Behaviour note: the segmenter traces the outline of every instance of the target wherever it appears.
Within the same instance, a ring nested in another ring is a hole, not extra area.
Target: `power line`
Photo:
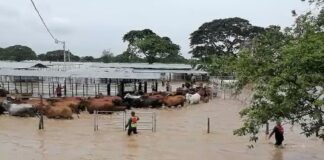
[[[47,31],[55,42],[56,44],[61,43],[63,44],[63,48],[64,60],[64,64],[66,60],[65,45],[66,45],[65,41],[60,41],[56,39],[49,29],[41,15],[35,4],[33,0],[30,0],[34,8],[42,22],[45,27]]]
[[[42,22],[45,27],[47,31],[53,39],[54,41],[58,41],[57,40],[53,35],[47,26],[45,22],[37,8],[33,0],[31,0],[31,4],[32,3],[34,8]]]

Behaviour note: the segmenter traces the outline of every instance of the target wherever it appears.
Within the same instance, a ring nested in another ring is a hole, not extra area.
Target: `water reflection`
[[[272,159],[273,160],[283,160],[283,149],[277,148],[275,148],[273,152]]]

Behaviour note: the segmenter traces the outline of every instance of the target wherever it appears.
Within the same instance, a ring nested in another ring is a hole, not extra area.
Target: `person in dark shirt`
[[[62,88],[59,84],[56,89],[56,91],[57,97],[61,97],[62,95]]]
[[[125,127],[126,130],[128,126],[128,135],[130,136],[132,132],[135,134],[137,134],[137,122],[139,119],[139,117],[135,116],[135,112],[133,110],[131,113],[131,117],[128,121],[128,122]]]
[[[276,126],[275,126],[273,130],[269,136],[269,140],[271,138],[274,133],[275,135],[276,142],[275,145],[278,146],[282,145],[283,139],[284,141],[284,135],[283,137],[284,131],[284,130],[281,124],[282,123],[278,121]]]

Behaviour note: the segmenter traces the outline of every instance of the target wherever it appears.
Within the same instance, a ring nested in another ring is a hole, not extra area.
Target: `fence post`
[[[94,117],[94,131],[97,131],[96,119],[97,115],[96,116],[96,111],[95,109],[93,113]]]
[[[31,92],[33,96],[34,91],[32,90],[34,90],[33,86],[34,88],[33,84],[33,80],[31,83]]]
[[[78,83],[76,81],[75,86],[75,95],[78,96]]]
[[[22,77],[21,75],[19,79],[20,89],[20,93],[22,93]]]
[[[110,81],[107,85],[107,95],[110,96],[111,94],[111,85]]]
[[[145,81],[144,84],[144,93],[147,93],[147,81]]]
[[[99,95],[100,91],[100,83],[99,81],[97,92],[99,93],[96,95]]]
[[[83,97],[85,97],[85,92],[84,94],[85,90],[84,84],[82,84],[82,89],[83,93],[82,91]]]
[[[43,112],[41,109],[40,113],[39,128],[39,130],[44,130],[44,125],[43,116]],[[43,97],[41,94],[40,97],[41,103],[40,101],[41,106],[39,107],[43,107]]]
[[[156,113],[154,113],[154,132],[156,132]]]
[[[67,87],[66,84],[67,86],[66,79],[66,78],[64,78],[64,95],[66,98],[67,94]]]
[[[210,118],[208,116],[207,123],[207,132],[209,135],[210,131]]]
[[[267,121],[266,125],[266,129],[265,134],[268,135],[269,133],[269,123]]]
[[[49,97],[51,97],[51,96],[50,83],[49,81],[48,85],[48,89]]]
[[[44,130],[44,123],[43,118],[43,114],[41,111],[40,115],[39,126],[39,130]]]
[[[126,111],[124,111],[123,114],[123,130],[126,130],[126,126],[125,128],[127,122],[126,121]]]
[[[154,113],[152,113],[152,132],[154,132]]]

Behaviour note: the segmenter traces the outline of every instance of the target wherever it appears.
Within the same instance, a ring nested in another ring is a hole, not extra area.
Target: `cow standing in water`
[[[12,103],[7,100],[4,100],[2,104],[3,110],[4,108],[7,112],[8,110],[9,115],[13,116],[28,117],[32,117],[36,116],[37,110],[33,105],[29,104],[23,104],[25,103],[19,104]]]
[[[168,107],[172,107],[172,106],[176,107],[180,105],[183,106],[184,106],[184,104],[186,100],[185,96],[180,95],[170,96],[171,95],[164,97],[163,102],[164,105]]]

